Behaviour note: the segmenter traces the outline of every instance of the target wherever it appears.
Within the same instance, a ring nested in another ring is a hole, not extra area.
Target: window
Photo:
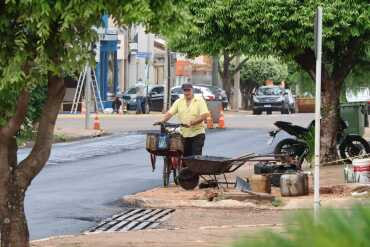
[[[136,94],[136,88],[134,87],[130,89],[129,89],[127,93],[128,94]]]
[[[257,95],[262,96],[269,96],[267,95],[277,96],[282,95],[282,91],[281,88],[277,87],[259,87],[257,91]]]
[[[164,90],[164,88],[162,87],[156,87],[152,89],[151,93],[154,94],[163,94]]]

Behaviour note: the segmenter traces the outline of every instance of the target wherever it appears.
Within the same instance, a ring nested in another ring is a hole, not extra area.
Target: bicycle
[[[186,127],[188,126],[183,124],[165,123],[156,123],[152,125],[160,125],[160,132],[158,141],[158,148],[164,151],[157,154],[163,156],[164,160],[163,172],[162,176],[163,182],[163,187],[168,187],[170,180],[171,173],[172,173],[174,181],[176,185],[178,184],[177,180],[177,176],[182,167],[182,162],[183,150],[184,150],[182,138],[179,131],[179,127]],[[152,163],[154,163],[153,158],[155,159],[155,154],[152,154]]]

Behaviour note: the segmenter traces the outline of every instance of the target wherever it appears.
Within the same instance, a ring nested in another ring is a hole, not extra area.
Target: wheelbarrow
[[[251,153],[237,158],[230,158],[215,156],[201,156],[199,155],[186,157],[182,158],[184,168],[181,169],[179,174],[176,179],[179,185],[183,188],[187,190],[191,190],[198,186],[200,177],[210,186],[207,187],[219,187],[219,185],[226,184],[226,186],[233,185],[235,186],[235,182],[229,182],[226,177],[225,173],[231,173],[235,171],[245,164],[248,161],[254,161],[252,162],[263,161],[277,162],[284,159],[280,156],[286,156],[284,155],[280,155],[278,158],[277,155],[258,155]],[[218,181],[217,176],[222,175],[225,181]],[[206,176],[211,178],[207,180]]]

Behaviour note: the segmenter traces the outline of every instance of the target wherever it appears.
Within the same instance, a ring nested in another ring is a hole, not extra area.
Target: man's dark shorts
[[[195,155],[202,155],[202,151],[204,144],[205,138],[205,134],[199,134],[199,135],[192,137],[187,138],[183,138],[184,142],[184,157]]]

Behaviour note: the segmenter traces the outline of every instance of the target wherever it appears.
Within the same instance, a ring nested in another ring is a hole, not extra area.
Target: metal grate
[[[87,233],[110,232],[123,232],[135,230],[152,229],[157,227],[167,219],[176,209],[129,209],[121,213],[113,216],[101,222],[91,230],[87,231]]]

